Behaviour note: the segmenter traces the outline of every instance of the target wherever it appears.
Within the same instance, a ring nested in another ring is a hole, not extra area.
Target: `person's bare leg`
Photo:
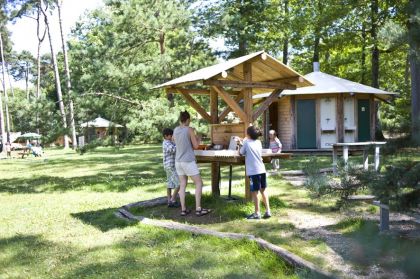
[[[172,202],[176,202],[176,200],[179,190],[180,192],[180,187],[178,187],[174,189],[171,200]]]
[[[188,179],[188,177],[184,175],[180,176],[179,175],[180,186],[179,193],[181,205],[181,210],[184,211],[186,210],[185,197],[185,192]]]
[[[259,200],[258,195],[258,191],[254,191],[256,192],[251,192],[252,198],[254,203],[255,213],[255,214],[259,214],[260,212]]]
[[[260,192],[262,196],[262,200],[263,202],[267,213],[271,213],[269,203],[269,198],[268,193],[265,192],[265,188],[262,188],[260,191]]]
[[[167,203],[169,204],[171,201],[171,189],[169,188],[167,188]]]
[[[195,194],[196,210],[202,209],[201,208],[201,204],[202,188],[203,182],[202,184],[202,179],[200,175],[201,174],[196,175],[191,177],[195,185]]]

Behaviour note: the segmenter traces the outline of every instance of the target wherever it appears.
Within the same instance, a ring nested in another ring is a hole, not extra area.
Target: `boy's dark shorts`
[[[253,175],[249,176],[250,180],[250,191],[252,192],[256,192],[267,187],[266,178],[266,173],[262,173],[262,174]]]

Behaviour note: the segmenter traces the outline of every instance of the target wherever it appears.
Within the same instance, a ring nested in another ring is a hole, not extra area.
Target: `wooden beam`
[[[296,77],[282,78],[270,81],[273,82],[288,83],[295,82],[299,83],[303,83],[304,82],[304,78],[301,76],[294,76]]]
[[[277,89],[273,91],[256,110],[254,110],[252,117],[253,121],[256,121],[259,116],[265,111],[266,111],[273,101],[275,101],[279,96],[282,91],[281,89]]]
[[[166,93],[179,93],[179,89],[186,93],[191,94],[205,95],[209,95],[210,94],[210,90],[206,89],[196,88],[198,89],[190,89],[175,87],[170,87],[172,88],[167,88],[165,89]]]
[[[246,130],[253,121],[252,114],[253,105],[252,94],[252,87],[248,87],[243,89],[244,99],[244,111],[246,119],[244,121],[244,129],[246,132]],[[252,63],[246,61],[243,65],[244,82],[250,84],[252,83]],[[249,177],[245,175],[245,199],[247,200],[251,200],[250,183]]]
[[[239,105],[235,101],[235,100],[231,98],[227,92],[222,88],[217,86],[212,86],[212,87],[222,98],[226,103],[241,119],[241,120],[245,122],[247,120],[247,116]]]
[[[220,175],[220,164],[219,162],[215,162],[211,164],[211,179],[212,195],[216,197],[220,196],[220,189],[219,185]],[[211,124],[217,124],[219,123],[218,114],[218,96],[217,91],[216,91],[212,88],[210,88],[210,106]],[[212,144],[213,142],[213,134],[211,135],[212,139]]]
[[[184,91],[186,89],[179,89],[178,87],[177,91],[184,97],[187,102],[188,103],[207,121],[211,123],[211,118],[204,108],[191,97],[188,92]]]
[[[228,113],[232,111],[231,107],[228,105],[222,112],[219,116],[219,120],[222,121],[228,114]],[[234,100],[236,103],[240,103],[238,102],[243,99],[243,92],[239,92],[241,93],[237,95]]]
[[[224,86],[240,88],[260,88],[281,89],[286,89],[295,90],[296,86],[292,84],[276,82],[261,82],[243,81],[221,80],[207,80],[202,82],[204,85],[215,86],[219,86],[223,87]]]

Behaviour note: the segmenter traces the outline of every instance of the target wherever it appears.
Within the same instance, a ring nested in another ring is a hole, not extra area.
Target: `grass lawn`
[[[270,253],[259,249],[252,242],[224,240],[211,237],[197,237],[187,233],[165,230],[117,219],[113,214],[117,208],[129,203],[166,195],[165,177],[162,167],[159,144],[158,145],[130,146],[118,150],[111,148],[99,148],[82,156],[71,151],[49,150],[44,158],[0,160],[0,278],[43,278],[47,277],[76,278],[81,277],[114,278],[129,277],[152,278],[220,278],[308,278],[307,274],[294,270]],[[380,265],[387,269],[400,268],[405,275],[419,275],[420,257],[412,256],[420,250],[420,243],[416,241],[406,241],[378,234],[376,223],[358,218],[347,219],[348,212],[358,217],[366,213],[377,213],[376,207],[356,203],[346,212],[331,211],[334,200],[311,200],[306,190],[289,184],[280,177],[271,176],[268,181],[274,218],[255,222],[244,220],[244,216],[253,210],[252,204],[241,200],[244,190],[244,183],[236,183],[232,193],[240,199],[235,202],[227,202],[222,198],[203,197],[203,206],[215,209],[209,216],[199,218],[192,215],[181,219],[178,208],[156,207],[148,209],[133,209],[133,213],[154,218],[175,220],[222,231],[253,234],[285,248],[330,271],[336,271],[338,266],[342,264],[369,274],[372,266]],[[280,162],[283,169],[299,169],[309,160],[308,156],[297,156],[290,160]],[[320,227],[333,234],[343,234],[345,242],[341,243],[341,239],[330,241],[318,233]],[[419,153],[410,152],[383,158],[389,161],[407,157],[420,158]],[[201,169],[205,185],[210,185],[210,169],[204,164]],[[243,181],[243,167],[234,167],[234,180]],[[320,157],[321,167],[330,167],[331,157]],[[228,167],[222,167],[222,179],[227,177]],[[354,254],[346,252],[352,247],[361,247]],[[190,196],[188,202],[190,209],[195,204]],[[353,162],[361,161],[360,157],[350,157]],[[227,188],[221,188],[222,195],[227,195]],[[379,260],[381,255],[386,255],[384,262]]]
[[[128,147],[118,150],[103,147],[82,156],[71,151],[47,150],[44,158],[0,160],[0,278],[122,278],[126,277],[143,278],[248,278],[298,278],[303,277],[271,253],[261,250],[252,242],[225,240],[209,237],[195,237],[187,233],[165,230],[124,221],[116,218],[113,214],[116,208],[128,203],[164,195],[166,191],[160,156],[154,155],[160,152],[160,147],[147,145],[140,147]]]

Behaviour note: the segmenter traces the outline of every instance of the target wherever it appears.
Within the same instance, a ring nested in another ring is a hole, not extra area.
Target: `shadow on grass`
[[[203,195],[201,203],[203,207],[213,209],[210,214],[199,217],[195,215],[195,197],[189,194],[186,198],[187,209],[188,208],[192,209],[190,214],[186,216],[180,216],[180,208],[169,208],[165,205],[145,208],[135,207],[130,209],[130,212],[134,214],[150,218],[171,220],[182,223],[199,224],[207,225],[208,224],[225,223],[234,220],[241,220],[254,211],[254,206],[252,202],[247,202],[242,198],[236,197],[236,199],[230,201],[223,197],[215,197],[208,195]],[[270,199],[270,206],[273,213],[282,208],[286,208],[288,205],[276,196],[272,196]]]
[[[130,226],[136,225],[138,223],[135,221],[131,221],[118,218],[114,215],[118,208],[108,208],[99,210],[75,213],[71,213],[71,217],[78,219],[84,223],[95,227],[103,232],[118,228],[124,228]]]
[[[105,245],[101,245],[84,249],[74,246],[51,242],[38,235],[22,235],[5,238],[0,238],[0,265],[1,275],[6,277],[78,278],[192,278],[206,277],[213,278],[219,277],[228,278],[255,278],[259,276],[267,277],[296,278],[294,274],[295,270],[270,253],[261,250],[251,243],[240,241],[234,241],[201,236],[192,238],[191,234],[152,228],[145,226],[141,226],[138,231],[126,235],[124,240]],[[251,260],[254,264],[249,266]]]

